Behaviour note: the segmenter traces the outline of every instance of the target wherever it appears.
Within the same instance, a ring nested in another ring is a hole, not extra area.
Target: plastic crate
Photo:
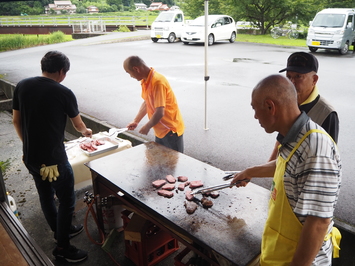
[[[190,265],[190,260],[187,260],[184,264],[183,261],[186,256],[190,251],[190,249],[188,248],[186,248],[175,257],[174,258],[174,266],[186,266]]]
[[[125,240],[125,256],[131,260],[135,264],[141,266],[149,266],[154,265],[167,257],[179,249],[178,241],[171,236],[168,232],[162,230],[151,222],[147,221],[144,225],[140,234],[140,241]],[[127,211],[122,212],[122,216],[124,223],[124,228],[126,228],[131,219],[130,220],[128,216],[131,214]]]
[[[131,212],[133,211],[125,210],[121,212],[121,216],[123,221],[123,228],[125,229],[127,226],[130,220],[129,216],[133,213]]]
[[[207,266],[211,266],[211,264],[200,257],[196,256],[197,255],[192,256],[189,253],[192,251],[187,247],[175,257],[174,258],[174,266],[185,266],[194,265]]]
[[[140,242],[125,240],[125,256],[131,260],[135,265],[140,266],[150,266],[154,265],[158,263],[179,249],[178,243],[176,239],[171,238],[170,241],[159,246],[155,245],[156,249],[152,249],[152,245],[148,245],[144,243]]]

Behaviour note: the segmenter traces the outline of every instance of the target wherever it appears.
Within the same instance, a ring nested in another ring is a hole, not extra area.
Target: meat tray
[[[98,140],[104,141],[104,144],[102,145],[96,146],[97,148],[97,150],[91,152],[84,150],[81,147],[80,149],[88,156],[94,156],[110,151],[115,149],[118,147],[119,143],[115,140],[108,137],[103,137],[105,138],[99,138]]]

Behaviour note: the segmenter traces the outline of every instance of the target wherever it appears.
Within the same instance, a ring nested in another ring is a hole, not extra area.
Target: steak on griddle
[[[167,198],[170,198],[174,196],[174,192],[166,190],[165,190],[161,189],[163,190],[158,190],[158,195],[163,196]]]
[[[153,181],[152,184],[155,188],[159,188],[168,182],[165,180],[155,180],[157,181]]]
[[[176,181],[176,179],[171,175],[167,175],[166,178],[169,183],[175,183]]]

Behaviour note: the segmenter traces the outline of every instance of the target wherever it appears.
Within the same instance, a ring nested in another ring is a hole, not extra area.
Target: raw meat
[[[185,200],[184,205],[186,209],[186,212],[189,214],[193,214],[197,208],[198,206],[195,202],[191,201],[186,201]]]
[[[207,198],[205,197],[204,196],[201,200],[201,202],[204,208],[209,208],[213,206],[213,202]]]
[[[171,175],[167,175],[166,178],[169,183],[175,183],[176,181],[176,179]]]
[[[179,176],[178,179],[179,182],[184,182],[188,181],[188,177],[184,176]]]
[[[92,142],[86,142],[84,143],[80,143],[80,148],[89,152],[93,152],[93,151],[97,150],[97,147],[95,145],[94,146]]]
[[[153,181],[152,184],[155,188],[159,188],[164,185],[166,184],[166,180],[155,180],[157,181]]]
[[[185,187],[189,185],[190,182],[184,182],[186,183],[179,184],[178,189],[182,191],[184,191]]]
[[[163,196],[169,198],[173,197],[174,195],[175,194],[171,191],[165,190],[158,190],[158,195]]]
[[[194,195],[191,194],[192,191],[190,190],[186,190],[185,193],[185,198],[189,201],[193,200],[194,199]]]
[[[196,181],[190,181],[189,187],[193,189],[195,188],[202,187],[203,185],[202,181],[200,180]]]
[[[185,183],[182,183],[178,185],[178,190],[183,191],[184,191],[185,187]]]
[[[103,145],[106,143],[102,140],[96,139],[95,140],[85,141],[81,143],[80,144],[79,146],[80,148],[89,152],[92,152],[97,150],[97,146]]]
[[[91,141],[93,142],[92,143],[96,146],[104,145],[105,143],[105,141],[104,140],[96,139]]]
[[[175,189],[175,184],[166,184],[162,186],[162,189],[166,190],[170,190],[170,191]]]

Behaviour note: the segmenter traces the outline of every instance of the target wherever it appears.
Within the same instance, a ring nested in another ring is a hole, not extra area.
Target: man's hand
[[[252,177],[247,174],[246,171],[246,170],[240,172],[235,174],[231,182],[231,187],[235,185],[237,187],[243,186],[244,187],[249,183],[245,181],[240,182],[238,181],[245,180],[251,180]]]
[[[141,134],[147,135],[149,133],[150,129],[150,127],[148,125],[144,125],[139,131],[140,135]]]
[[[59,172],[57,166],[57,165],[46,166],[45,164],[42,164],[40,170],[40,174],[42,177],[42,179],[43,181],[47,179],[47,177],[49,182],[56,181],[58,176],[59,176]]]
[[[128,129],[129,130],[134,130],[138,125],[138,123],[136,122],[132,122],[130,123],[126,126]]]
[[[85,137],[91,138],[92,136],[92,130],[90,128],[86,128],[86,130],[81,134]]]

